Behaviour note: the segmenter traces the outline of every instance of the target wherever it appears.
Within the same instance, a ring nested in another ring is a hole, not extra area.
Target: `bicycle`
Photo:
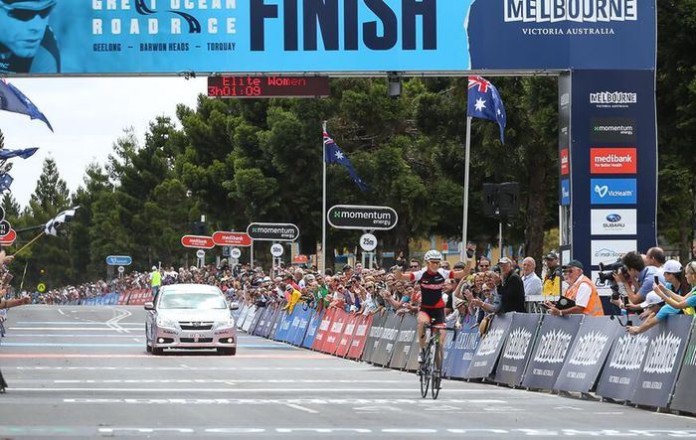
[[[432,400],[437,400],[441,389],[442,369],[442,355],[441,344],[444,342],[440,340],[440,330],[447,330],[456,332],[456,328],[443,328],[434,326],[431,324],[426,327],[430,334],[424,353],[423,363],[419,367],[418,373],[420,381],[421,398],[426,398],[429,390],[431,391]]]

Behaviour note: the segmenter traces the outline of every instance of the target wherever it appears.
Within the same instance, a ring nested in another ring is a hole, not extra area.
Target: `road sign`
[[[42,293],[46,291],[46,285],[43,283],[39,283],[37,286],[37,288],[38,292]]]
[[[17,237],[16,231],[14,229],[10,229],[9,233],[3,236],[0,236],[0,245],[5,246],[9,246],[13,244]]]
[[[120,274],[122,274],[126,271],[125,270],[124,266],[118,266],[118,269],[117,269]]]
[[[363,250],[367,252],[371,252],[376,249],[377,245],[377,240],[376,236],[372,234],[367,233],[360,236],[360,246]]]
[[[0,221],[0,236],[4,236],[8,234],[9,234],[10,230],[12,229],[10,224],[7,220],[4,220]]]
[[[205,251],[201,249],[200,249],[196,252],[196,256],[200,259],[203,259],[205,256]]]
[[[241,250],[237,248],[232,248],[230,252],[230,256],[235,259],[239,259],[241,256]]]
[[[277,257],[279,257],[283,255],[284,251],[284,249],[282,245],[276,243],[271,246],[271,252],[272,256]]]
[[[213,234],[212,238],[216,245],[221,246],[233,246],[246,247],[251,246],[252,242],[251,237],[247,233],[237,232],[218,231]]]
[[[212,238],[208,236],[190,235],[186,235],[181,238],[181,244],[185,247],[189,248],[206,249],[211,249],[215,247],[215,244]]]
[[[250,223],[247,228],[247,233],[253,240],[264,241],[295,241],[299,236],[300,230],[295,224],[273,223]]]
[[[118,256],[115,255],[111,256],[107,256],[106,259],[106,264],[112,266],[128,266],[132,264],[132,258],[129,256]]]
[[[335,205],[328,210],[327,215],[328,224],[337,229],[368,230],[389,230],[395,227],[398,221],[398,216],[395,210],[389,207],[383,206],[340,205]]]

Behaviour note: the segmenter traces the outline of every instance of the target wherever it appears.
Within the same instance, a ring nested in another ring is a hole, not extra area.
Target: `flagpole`
[[[23,273],[22,279],[20,285],[20,290],[19,288],[20,293],[20,295],[23,289],[23,286],[25,278],[28,265],[28,259],[25,263],[25,267]]]
[[[468,209],[469,187],[470,157],[471,129],[472,117],[468,115],[467,120],[466,138],[465,151],[465,167],[464,186],[463,209],[462,236],[462,242],[460,256],[460,260],[464,262],[466,260],[468,225]]]
[[[13,256],[17,256],[20,253],[25,249],[27,248],[37,240],[45,234],[45,230],[35,237],[30,241],[13,254]]]
[[[323,171],[322,194],[322,245],[321,249],[322,255],[321,261],[319,267],[319,271],[320,275],[324,275],[326,271],[326,199],[327,186],[326,167],[326,146],[323,140],[323,135],[322,138],[322,159]],[[323,121],[322,127],[324,134],[326,131],[327,121]]]

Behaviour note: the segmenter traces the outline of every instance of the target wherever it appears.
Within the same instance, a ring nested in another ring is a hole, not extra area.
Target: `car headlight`
[[[177,322],[171,319],[163,318],[165,317],[158,316],[156,322],[157,326],[159,327],[176,329],[178,326]]]
[[[228,320],[222,321],[218,321],[216,324],[216,328],[219,329],[224,329],[231,328],[235,327],[235,322],[234,318],[230,317],[226,319]]]

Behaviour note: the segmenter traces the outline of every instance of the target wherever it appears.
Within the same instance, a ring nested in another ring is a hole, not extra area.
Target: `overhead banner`
[[[473,1],[403,0],[346,1],[230,0],[149,0],[127,1],[99,0],[62,0],[38,13],[45,24],[41,39],[17,47],[14,56],[2,60],[0,72],[42,74],[180,74],[184,72],[254,73],[259,72],[384,72],[388,71],[441,72],[475,69],[524,70],[569,69],[653,69],[655,65],[656,35],[655,0],[561,0],[557,1],[521,0]]]
[[[696,327],[693,326],[690,337],[677,382],[673,398],[670,405],[671,409],[683,411],[692,413],[696,413],[696,399],[693,398],[696,396],[696,380],[693,379],[696,377]]]
[[[625,329],[619,325],[617,320],[613,320],[608,317],[586,317],[583,322],[573,344],[567,359],[563,366],[554,386],[554,389],[566,391],[582,392],[586,393],[592,390],[599,374],[616,337],[625,334]]]
[[[672,392],[687,345],[690,333],[693,316],[687,315],[678,315],[671,317],[658,325],[658,330],[651,339],[649,343],[645,361],[637,381],[631,403],[661,408],[666,408],[670,400]]]
[[[514,314],[510,331],[500,357],[496,371],[495,378],[496,382],[507,384],[511,386],[517,386],[521,384],[530,353],[534,347],[534,342],[539,324],[542,316],[538,314]]]
[[[545,315],[537,337],[535,347],[530,359],[522,384],[525,387],[537,389],[552,389],[561,370],[574,339],[577,334],[584,315],[571,315],[563,317]]]
[[[488,378],[494,371],[495,366],[509,331],[511,325],[514,312],[503,314],[495,316],[490,328],[486,334],[481,340],[467,372],[465,378],[471,379],[482,378]]]

